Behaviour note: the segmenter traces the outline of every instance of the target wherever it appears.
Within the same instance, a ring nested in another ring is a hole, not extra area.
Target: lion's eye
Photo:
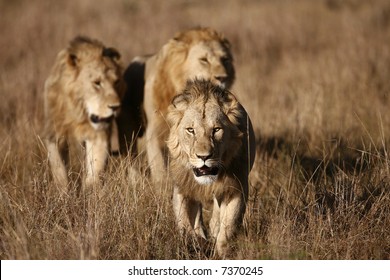
[[[186,131],[190,134],[194,134],[194,129],[190,127],[185,129],[187,130]]]
[[[214,128],[213,129],[213,134],[214,134],[221,130],[221,128],[220,127],[216,127]]]
[[[101,81],[100,80],[96,80],[93,82],[96,87],[100,87],[101,85]]]
[[[208,61],[207,57],[202,57],[199,59],[202,64],[208,64]]]

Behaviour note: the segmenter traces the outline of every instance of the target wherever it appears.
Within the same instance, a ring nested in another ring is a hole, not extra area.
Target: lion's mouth
[[[111,121],[112,121],[114,117],[113,115],[108,117],[103,118],[98,116],[94,114],[93,113],[90,117],[91,122],[95,124],[102,123],[111,123]]]
[[[214,176],[218,175],[219,169],[218,167],[209,167],[205,165],[200,168],[193,168],[193,171],[196,177],[205,176]]]

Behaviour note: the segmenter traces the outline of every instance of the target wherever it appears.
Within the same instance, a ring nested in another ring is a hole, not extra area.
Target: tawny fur
[[[125,127],[126,122],[119,122],[122,144],[124,138],[129,138],[145,129],[147,156],[154,182],[160,182],[166,172],[164,151],[169,128],[165,120],[167,109],[173,97],[184,89],[187,81],[197,78],[201,78],[209,80],[216,84],[230,88],[234,81],[235,75],[230,44],[223,35],[210,28],[195,28],[177,34],[163,46],[159,52],[154,55],[145,57],[138,57],[130,64],[129,69],[134,69],[133,75],[138,76],[144,77],[145,86],[136,92],[132,87],[128,87],[127,98],[133,100],[125,111],[137,112],[139,120],[146,120],[142,124]],[[133,77],[129,76],[127,80],[133,84]],[[138,96],[145,94],[143,98]],[[142,68],[140,64],[145,64]]]
[[[248,176],[254,162],[255,150],[255,142],[253,129],[247,113],[230,91],[203,80],[196,80],[193,82],[189,82],[183,93],[175,97],[168,110],[167,118],[171,127],[167,144],[170,153],[169,164],[170,178],[173,183],[174,194],[173,203],[177,223],[181,231],[193,232],[202,237],[207,238],[202,218],[202,205],[210,202],[214,204],[210,227],[211,235],[216,239],[216,251],[221,257],[226,256],[229,250],[229,243],[235,235],[242,222],[245,211],[248,194]],[[195,176],[194,167],[207,166],[219,168],[218,175],[202,176]]]
[[[67,48],[59,52],[50,74],[45,83],[44,91],[45,111],[45,140],[48,151],[49,160],[55,182],[64,189],[68,182],[66,163],[68,149],[69,145],[84,146],[85,150],[85,162],[86,184],[90,185],[96,183],[99,175],[105,166],[110,146],[111,131],[116,129],[116,125],[113,125],[113,121],[119,110],[121,97],[124,91],[124,84],[122,80],[122,70],[119,62],[120,56],[117,50],[105,47],[101,42],[85,37],[76,37],[69,44]]]

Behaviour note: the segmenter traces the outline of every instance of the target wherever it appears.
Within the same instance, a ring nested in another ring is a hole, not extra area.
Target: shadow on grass
[[[262,138],[257,140],[257,148],[264,156],[273,158],[277,160],[282,156],[290,160],[291,169],[293,168],[298,180],[305,185],[311,185],[315,193],[315,199],[320,212],[335,211],[340,207],[346,207],[352,204],[359,205],[358,208],[362,215],[369,211],[374,202],[380,198],[387,188],[385,172],[389,163],[385,149],[372,151],[357,147],[350,147],[345,140],[341,139],[332,140],[332,145],[318,150],[323,154],[319,155],[311,151],[308,144],[303,141],[295,142],[280,138],[274,137],[272,138]]]

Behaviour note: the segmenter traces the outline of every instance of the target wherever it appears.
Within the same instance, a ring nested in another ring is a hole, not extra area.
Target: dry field
[[[250,176],[250,196],[243,229],[235,244],[234,259],[390,259],[390,158],[387,147],[390,137],[390,2],[386,0],[293,0],[225,0],[203,1],[190,0],[150,1],[124,0],[96,1],[0,0],[0,143],[0,259],[209,259],[208,253],[181,239],[175,228],[168,186],[153,186],[148,177],[133,171],[144,172],[144,153],[135,161],[114,158],[110,160],[104,186],[88,198],[77,194],[77,179],[71,184],[68,196],[60,198],[50,176],[46,154],[41,138],[43,115],[43,84],[57,53],[70,39],[79,34],[91,36],[120,51],[125,65],[136,55],[156,52],[176,31],[195,26],[210,26],[224,33],[232,43],[237,75],[233,90],[249,112],[257,134],[257,159]]]

